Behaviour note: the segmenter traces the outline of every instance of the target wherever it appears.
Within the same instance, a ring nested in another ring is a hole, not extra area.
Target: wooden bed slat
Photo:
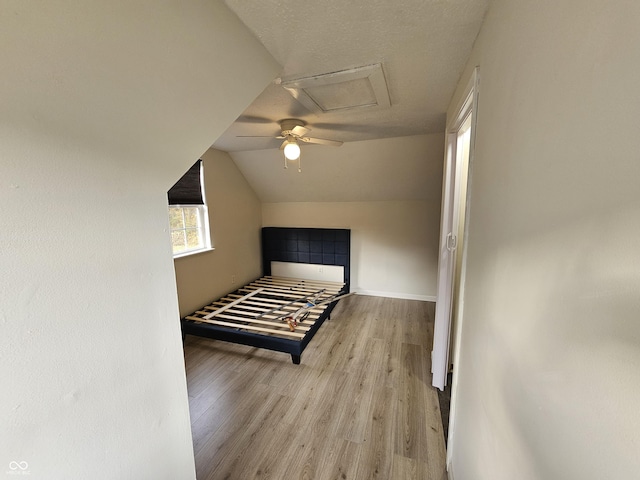
[[[262,325],[266,327],[273,327],[274,331],[281,333],[284,332],[290,332],[287,322],[276,322],[265,320],[249,319],[241,317],[225,314],[221,314],[216,317],[218,318],[238,322],[237,324],[238,328],[242,328],[245,326],[255,324],[259,326]],[[299,327],[303,331],[308,331],[309,327],[307,326],[296,327],[296,332]],[[278,330],[280,328],[283,330]]]
[[[316,288],[310,289],[303,289],[295,287],[291,287],[272,285],[256,282],[251,283],[244,287],[247,288],[251,287],[256,288],[263,288],[267,291],[274,292],[279,292],[291,294],[297,294],[298,296],[313,295],[322,292],[322,294],[337,294],[341,289]]]
[[[281,335],[289,337],[303,338],[305,334],[296,332],[292,332],[288,330],[275,330],[261,327],[257,327],[249,325],[241,325],[229,322],[226,322],[217,320],[207,319],[191,316],[187,316],[186,319],[198,322],[201,322],[243,330],[247,330],[278,335]]]
[[[271,298],[257,298],[253,297],[251,301],[247,301],[247,303],[252,304],[260,304],[269,305],[273,308],[284,304],[291,304],[291,300],[282,300]],[[301,302],[296,302],[292,305],[297,305],[302,306],[306,305],[307,301],[299,301]],[[241,297],[240,295],[230,294],[229,293],[228,297]]]
[[[244,317],[241,315],[247,315],[246,312],[232,310],[231,309],[223,313],[216,316],[218,318],[223,318],[231,320],[235,320],[244,324],[249,324],[268,325],[276,327],[288,328],[286,322],[282,321],[272,321],[280,318],[274,315],[266,315],[257,320],[255,317]],[[304,322],[300,322],[297,324],[304,326]],[[195,313],[200,314],[201,311]],[[309,329],[305,327],[307,331]]]
[[[280,304],[272,304],[253,300],[251,301],[245,301],[237,307],[243,309],[256,311],[261,313],[278,308],[281,312],[290,311],[292,312],[307,305],[303,302]],[[209,310],[213,310],[218,306],[223,306],[228,303],[221,301],[216,301],[207,306],[203,307]],[[321,307],[319,307],[310,309],[311,312],[316,312],[320,313],[325,310]]]
[[[270,325],[277,327],[284,327],[289,325],[281,321],[280,322],[266,321],[261,320],[250,317],[237,317],[229,315],[221,314],[216,317],[219,318],[231,319],[239,321],[240,326],[253,323],[259,324]],[[297,324],[296,330],[307,331],[313,326],[318,317],[313,318],[308,318],[302,321],[298,321]],[[205,318],[203,317],[195,317],[194,314],[204,315],[209,312],[203,311],[197,311],[191,316],[195,318]],[[227,313],[234,313],[234,310],[227,310]],[[242,316],[243,312],[236,312]],[[261,318],[267,318],[266,314],[265,316]]]
[[[263,284],[255,283],[251,283],[243,288],[262,288],[265,292],[269,292],[274,294],[283,295],[281,294],[292,295],[297,298],[306,297],[310,297],[319,294],[324,296],[328,296],[336,294],[340,291],[338,290],[317,289],[311,290],[303,290],[287,288],[283,287],[269,286]]]
[[[242,305],[243,308],[250,308],[244,304],[257,305],[255,306],[263,308],[259,308],[259,312],[264,312],[275,309],[283,305],[279,304],[271,304],[252,301],[245,301]],[[293,313],[298,309],[305,306],[307,303],[300,303],[296,303],[282,308],[288,309],[286,311]],[[325,308],[326,307],[319,306],[314,308],[310,309],[311,315],[316,317],[322,314]]]
[[[243,318],[244,321],[249,322],[262,319],[267,320],[272,320],[281,319],[284,314],[294,313],[292,312],[283,312],[280,314],[268,314],[257,316],[255,311],[250,311],[235,309],[228,309],[223,313],[237,315]],[[200,310],[193,313],[195,314],[202,315],[203,318],[210,312],[206,310]],[[310,314],[307,318],[311,320],[316,320],[319,316],[316,314]],[[205,309],[211,309],[211,307],[205,307]],[[222,314],[218,314],[217,316],[224,315]]]
[[[268,296],[273,296],[294,299],[298,299],[304,295],[297,294],[293,293],[288,293],[285,291],[272,291],[271,289],[262,287],[260,288],[253,286],[249,285],[239,289],[239,291],[244,292],[244,291],[251,292],[257,289],[261,290],[261,295]],[[327,298],[331,296],[331,294],[325,293],[320,296],[320,298],[327,297]],[[307,295],[310,297],[311,295]]]
[[[263,305],[272,308],[276,307],[282,304],[289,303],[285,301],[278,301],[274,299],[267,299],[252,297],[252,300],[247,300],[242,304],[257,305]],[[222,299],[220,300],[225,301],[230,301],[231,298],[238,298],[242,296],[234,294],[230,294]]]
[[[213,312],[212,312],[205,316],[206,319],[209,319],[223,311],[255,295],[261,293],[262,289],[258,289],[231,303]]]
[[[236,307],[246,310],[250,310],[254,312],[260,313],[267,312],[276,308],[280,307],[281,305],[273,305],[265,304],[263,305],[259,302],[251,302],[251,305],[248,304],[248,302],[244,302]],[[283,313],[290,312],[294,312],[300,308],[294,305],[282,305],[282,308],[278,310]],[[227,305],[223,302],[214,302],[204,308],[208,310],[214,310],[214,305]],[[324,309],[320,307],[311,310],[312,313],[316,309],[318,311],[313,313],[321,313]],[[250,306],[252,305],[257,305],[255,306]]]
[[[268,282],[268,281],[257,280],[250,283],[250,285],[288,291],[294,291],[302,293],[314,293],[319,290],[323,290],[336,293],[340,291],[341,287],[338,285],[334,286],[322,285],[296,284],[284,284]]]

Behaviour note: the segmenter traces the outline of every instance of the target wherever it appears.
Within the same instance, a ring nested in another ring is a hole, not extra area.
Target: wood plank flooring
[[[437,394],[430,384],[430,353],[433,333],[434,303],[363,296],[352,296],[341,301],[304,351],[300,365],[293,365],[288,354],[269,351],[190,336],[185,339],[185,356],[197,479],[202,480],[267,479],[372,480],[445,480],[445,446]]]

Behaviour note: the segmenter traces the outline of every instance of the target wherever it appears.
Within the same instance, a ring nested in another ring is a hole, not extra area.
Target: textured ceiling
[[[230,9],[240,18],[282,66],[281,78],[285,80],[333,72],[376,63],[382,63],[391,101],[391,108],[370,107],[325,113],[312,113],[276,82],[270,84],[233,125],[215,142],[214,147],[226,151],[239,151],[278,148],[281,142],[270,137],[279,134],[278,121],[285,118],[301,118],[312,130],[310,136],[339,140],[345,142],[439,132],[444,131],[446,109],[480,27],[489,0],[379,0],[346,2],[342,0],[307,1],[275,0],[224,0]],[[243,135],[267,136],[265,138],[244,138]]]

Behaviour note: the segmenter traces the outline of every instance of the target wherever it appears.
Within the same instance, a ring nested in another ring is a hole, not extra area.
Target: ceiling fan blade
[[[341,141],[339,141],[323,139],[310,137],[299,137],[298,139],[306,143],[323,145],[332,146],[340,146],[344,143]]]
[[[259,136],[253,135],[237,135],[236,138],[279,138],[272,135]]]
[[[295,136],[300,137],[306,134],[312,130],[309,129],[298,125],[291,129],[291,133]]]
[[[235,121],[240,123],[257,124],[276,124],[278,123],[274,120],[264,117],[255,116],[251,115],[240,115]]]

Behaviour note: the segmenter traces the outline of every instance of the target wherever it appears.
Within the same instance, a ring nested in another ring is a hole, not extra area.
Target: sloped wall
[[[493,2],[460,85],[464,87],[475,64],[480,66],[480,94],[471,199],[466,290],[451,440],[448,446],[454,480],[518,480],[637,478],[640,471],[640,412],[640,321],[640,250],[636,244],[640,234],[640,166],[637,127],[640,114],[637,87],[640,76],[640,31],[637,27],[640,3],[622,0],[605,2],[498,0]]]
[[[352,142],[348,142],[337,148],[319,145],[301,145],[302,173],[297,172],[297,163],[293,162],[288,169],[283,169],[283,153],[278,149],[232,152],[231,156],[262,202],[267,203],[311,202],[359,202],[425,200],[440,202],[444,140],[443,134],[418,135]]]
[[[1,202],[0,228],[0,356],[0,469],[7,469],[12,461],[28,468],[19,472],[40,479],[194,479],[195,475],[175,283],[168,231],[166,192],[178,176],[191,165],[276,74],[278,66],[221,2],[35,2],[9,1],[0,5],[0,50],[2,106],[0,113]]]

